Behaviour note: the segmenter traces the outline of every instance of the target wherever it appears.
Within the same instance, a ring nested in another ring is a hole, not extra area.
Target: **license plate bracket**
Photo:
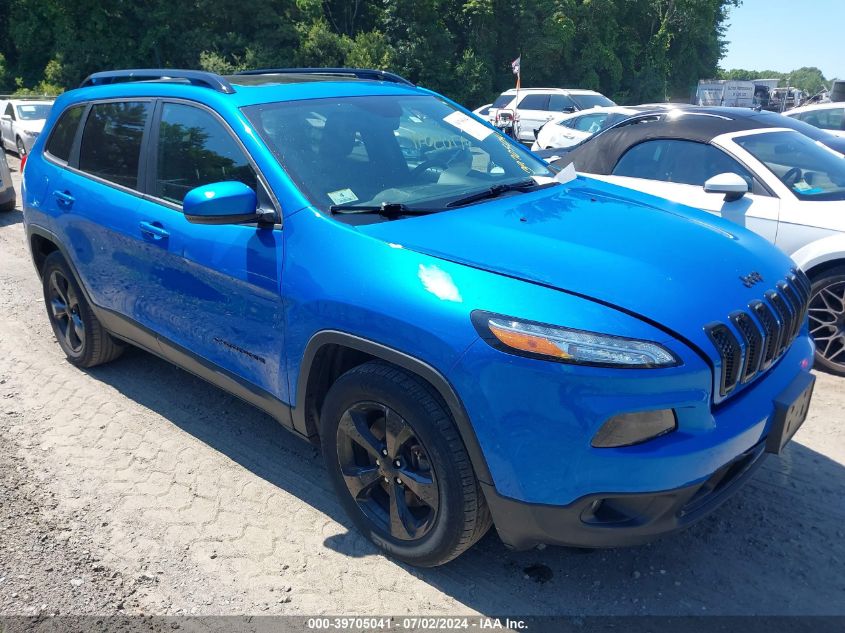
[[[775,411],[770,431],[766,441],[766,453],[780,454],[785,446],[791,439],[806,419],[815,384],[815,377],[808,373],[802,373],[774,400]]]

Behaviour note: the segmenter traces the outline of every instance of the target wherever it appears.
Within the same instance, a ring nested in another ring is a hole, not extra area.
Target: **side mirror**
[[[194,188],[187,193],[183,201],[183,212],[190,223],[218,225],[225,224],[233,224],[258,221],[261,217],[258,211],[257,197],[255,192],[245,184],[237,181],[227,181],[214,183]]]
[[[0,120],[7,121],[8,121],[12,120],[10,115],[2,114],[4,115],[0,115]]]
[[[725,195],[724,201],[729,202],[739,200],[748,192],[748,185],[747,181],[736,173],[728,172],[715,175],[704,183],[704,191],[708,193],[720,193]]]

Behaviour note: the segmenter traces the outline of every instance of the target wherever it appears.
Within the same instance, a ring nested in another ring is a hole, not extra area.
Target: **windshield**
[[[587,94],[569,94],[570,98],[576,103],[581,110],[599,106],[606,107],[617,105],[614,102],[603,95],[597,94],[593,95]]]
[[[244,108],[245,113],[286,171],[315,206],[325,211],[333,206],[401,204],[407,207],[444,208],[449,202],[498,185],[513,183],[534,176],[553,176],[546,165],[490,127],[458,111],[435,96],[372,96],[320,99],[261,104]]]
[[[43,120],[47,118],[51,108],[51,104],[23,104],[16,107],[20,120]]]
[[[845,157],[797,132],[789,131],[775,131],[739,137],[733,140],[760,161],[786,185],[800,200],[845,200]]]

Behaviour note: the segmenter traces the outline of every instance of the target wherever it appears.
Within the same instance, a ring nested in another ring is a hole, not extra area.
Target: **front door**
[[[770,194],[742,164],[719,148],[708,144],[675,139],[656,139],[643,142],[630,148],[618,161],[611,176],[600,176],[600,178],[693,207],[699,208],[729,220],[761,235],[773,243],[777,237],[780,202],[778,198]],[[706,180],[718,174],[728,172],[735,173],[745,179],[749,186],[749,193],[738,200],[728,202],[723,194],[705,192],[703,187]]]
[[[281,230],[250,225],[201,225],[189,223],[182,212],[182,202],[187,192],[196,187],[216,182],[238,180],[256,189],[261,206],[272,206],[268,193],[243,148],[226,124],[215,114],[201,107],[181,102],[162,102],[153,124],[148,185],[150,196],[140,204],[139,219],[161,226],[170,240],[181,245],[181,256],[173,268],[161,268],[156,274],[155,283],[162,288],[166,299],[160,307],[154,327],[165,343],[173,343],[284,400],[287,396],[287,382],[282,369],[284,326],[280,293],[283,243]]]

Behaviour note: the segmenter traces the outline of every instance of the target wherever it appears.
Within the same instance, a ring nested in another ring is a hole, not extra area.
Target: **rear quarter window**
[[[66,163],[69,161],[70,154],[79,123],[85,106],[80,105],[71,107],[64,111],[55,125],[46,146],[46,152],[56,159]]]

